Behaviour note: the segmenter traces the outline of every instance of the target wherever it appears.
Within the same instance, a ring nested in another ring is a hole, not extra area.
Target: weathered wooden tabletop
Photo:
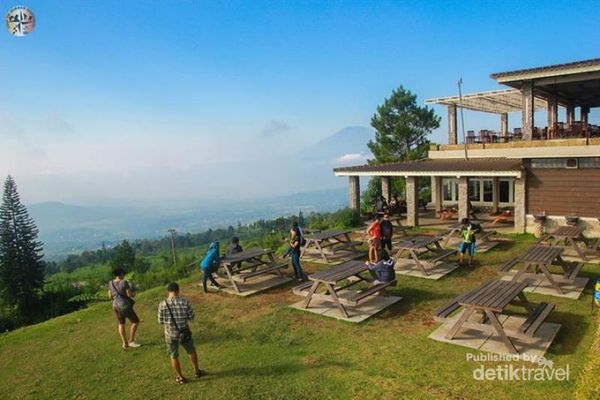
[[[521,254],[517,257],[518,261],[526,263],[535,263],[550,264],[556,259],[561,256],[564,249],[561,247],[556,246],[534,245]]]
[[[585,229],[584,227],[572,226],[560,226],[550,233],[550,235],[555,237],[572,238],[576,238],[580,237],[583,233]]]
[[[333,284],[365,271],[368,269],[367,265],[362,261],[351,260],[338,265],[328,270],[318,272],[309,276],[309,280],[329,283]]]
[[[305,239],[310,240],[321,241],[348,234],[352,231],[349,230],[330,230],[307,235],[306,234]]]
[[[237,253],[236,253],[222,259],[222,262],[230,264],[233,263],[237,263],[246,261],[261,257],[266,254],[272,253],[271,249],[253,248]]]
[[[402,250],[415,250],[423,248],[431,244],[441,241],[441,237],[427,236],[416,236],[414,237],[404,238],[398,243],[397,247]]]
[[[495,280],[487,283],[461,297],[458,301],[460,305],[490,310],[496,312],[500,312],[529,285],[525,282],[519,282]]]

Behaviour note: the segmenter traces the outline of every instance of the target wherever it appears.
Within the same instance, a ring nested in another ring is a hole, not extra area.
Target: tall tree
[[[43,261],[42,244],[38,239],[38,230],[34,222],[29,216],[26,207],[21,203],[16,184],[12,177],[8,176],[4,184],[4,189],[0,211],[0,287],[3,299],[9,304],[16,307],[17,315],[27,322],[33,320],[39,291],[43,284],[45,267]]]
[[[436,116],[433,110],[426,106],[418,106],[416,96],[402,86],[392,92],[391,96],[385,99],[382,105],[378,106],[376,111],[371,120],[371,125],[376,131],[375,140],[367,143],[375,159],[369,160],[369,164],[377,164],[421,159],[426,157],[429,145],[428,135],[440,125],[440,117]],[[363,207],[366,212],[374,203],[375,199],[381,196],[381,180],[375,177],[370,180],[367,188],[363,194]],[[400,178],[392,178],[392,192],[399,195],[404,194],[405,180]],[[430,182],[424,181],[420,184],[425,198],[429,189]]]
[[[419,159],[425,157],[429,143],[427,136],[440,125],[440,117],[436,116],[433,110],[426,106],[418,106],[417,101],[417,96],[401,86],[393,91],[391,96],[385,99],[383,104],[378,107],[371,120],[371,125],[376,131],[375,140],[367,144],[376,159],[369,161],[375,164]]]

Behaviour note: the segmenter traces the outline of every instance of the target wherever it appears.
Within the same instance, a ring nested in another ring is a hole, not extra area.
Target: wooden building
[[[544,214],[548,225],[564,224],[566,216],[576,216],[592,236],[600,233],[600,127],[589,122],[588,115],[591,108],[600,107],[600,58],[584,61],[492,74],[491,77],[510,89],[467,94],[460,100],[458,96],[443,97],[426,100],[427,104],[445,105],[448,109],[448,145],[432,145],[426,160],[411,162],[338,168],[334,170],[335,175],[349,177],[350,188],[349,199],[351,208],[360,209],[360,176],[382,176],[382,191],[385,197],[391,197],[389,177],[403,177],[406,181],[407,220],[409,224],[417,226],[419,217],[417,208],[419,180],[431,179],[432,193],[431,206],[438,210],[449,205],[457,206],[459,218],[467,216],[469,199],[473,206],[485,208],[493,213],[501,209],[512,209],[516,232],[534,231],[534,215]],[[499,115],[499,129],[482,130],[476,133],[469,130],[460,142],[457,127],[457,111],[461,106],[466,109]],[[521,127],[509,132],[508,125],[510,115],[520,117]],[[535,110],[547,110],[547,119],[541,124],[535,124]],[[566,121],[559,121],[559,110],[563,106]]]

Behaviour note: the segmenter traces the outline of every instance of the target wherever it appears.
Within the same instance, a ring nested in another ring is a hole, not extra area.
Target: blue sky
[[[225,159],[250,160],[268,154],[287,154],[351,125],[367,125],[376,107],[400,83],[417,94],[419,99],[456,94],[456,79],[463,77],[465,93],[498,88],[488,75],[493,72],[599,57],[598,3],[586,1],[387,1],[214,1],[33,1],[22,2],[37,15],[36,31],[21,39],[0,31],[0,45],[4,53],[0,63],[4,94],[0,99],[0,176],[11,173],[24,182],[26,197],[33,201],[76,196],[48,183],[55,179],[77,178],[81,183],[100,175],[125,179],[135,173],[159,169],[184,172],[192,166],[219,163]],[[466,129],[496,128],[498,118],[476,113],[466,113]],[[445,142],[445,108],[438,108],[443,127],[431,137],[434,141]],[[101,187],[106,196],[136,197],[140,193],[111,193],[111,186]],[[0,0],[0,12],[6,13],[13,3]]]

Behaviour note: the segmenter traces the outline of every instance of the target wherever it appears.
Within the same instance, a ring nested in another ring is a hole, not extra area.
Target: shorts
[[[475,242],[468,243],[462,242],[459,248],[460,253],[464,254],[465,253],[468,251],[469,256],[473,256],[475,252]]]
[[[381,246],[381,239],[379,238],[371,238],[369,241],[370,246],[374,247],[375,249],[379,249]]]
[[[122,310],[119,309],[113,306],[113,310],[117,319],[120,325],[125,324],[127,318],[128,319],[129,319],[131,323],[139,323],[139,319],[132,307]]]
[[[181,345],[187,353],[187,354],[191,354],[195,352],[195,346],[192,338],[186,342],[181,342],[177,339],[165,338],[165,341],[167,349],[167,353],[171,359],[177,359],[179,356],[179,345]]]

